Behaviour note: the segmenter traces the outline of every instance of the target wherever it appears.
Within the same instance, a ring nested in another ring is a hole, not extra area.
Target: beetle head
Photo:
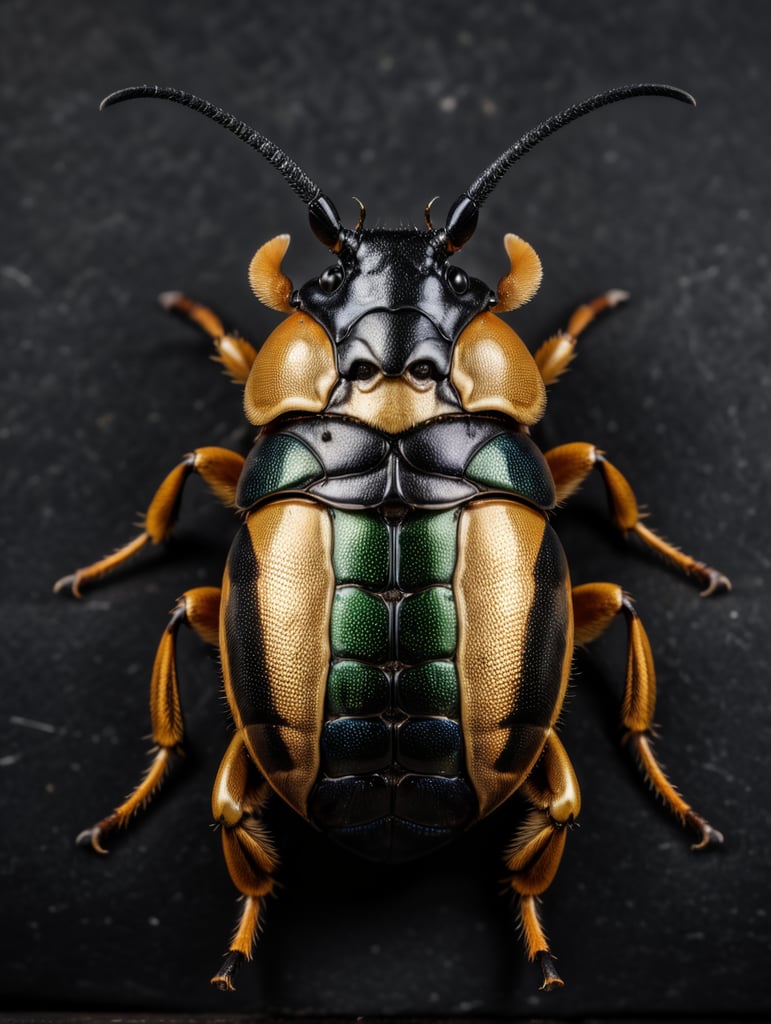
[[[363,230],[345,233],[336,263],[326,268],[318,277],[306,282],[295,294],[292,304],[311,313],[327,330],[338,346],[343,343],[361,317],[381,311],[419,310],[433,325],[438,334],[450,343],[472,317],[495,302],[495,294],[481,281],[471,277],[461,268],[449,262],[444,232],[435,230]]]
[[[280,267],[289,236],[280,236],[259,250],[250,267],[250,279],[257,296],[272,308],[294,313],[267,340],[253,365],[246,391],[246,412],[253,424],[265,423],[287,411],[332,409],[359,418],[387,431],[401,431],[425,419],[455,411],[500,411],[528,426],[540,417],[545,401],[543,382],[532,357],[516,334],[488,310],[514,310],[533,295],[540,280],[540,262],[531,248],[512,234],[505,238],[512,269],[499,282],[497,294],[449,259],[469,241],[477,225],[480,208],[513,163],[559,128],[601,106],[635,96],[660,95],[695,103],[689,94],[668,85],[640,84],[603,92],[563,111],[524,134],[490,164],[450,207],[444,228],[434,230],[426,207],[427,230],[364,230],[364,208],[354,230],[344,228],[333,202],[283,150],[255,129],[204,100],[179,90],[155,86],[132,87],[107,96],[102,107],[137,97],[168,99],[194,109],[222,125],[257,151],[276,168],[308,208],[311,231],[336,257],[336,262],[295,291]]]
[[[541,278],[540,260],[527,243],[511,234],[504,239],[511,266],[495,292],[450,260],[444,231],[427,230],[347,232],[336,263],[295,291],[279,267],[290,239],[284,234],[259,249],[250,266],[251,285],[259,298],[273,309],[294,313],[275,330],[257,355],[246,389],[246,411],[252,423],[265,424],[286,411],[332,411],[352,417],[390,433],[398,433],[426,420],[461,411],[499,411],[525,425],[537,421],[543,410],[545,399],[543,383],[532,356],[514,331],[489,309],[510,310],[527,301],[535,293]]]

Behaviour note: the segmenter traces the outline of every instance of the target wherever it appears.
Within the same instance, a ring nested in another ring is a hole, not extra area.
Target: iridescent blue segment
[[[445,718],[411,718],[401,724],[396,731],[396,755],[399,762],[403,767],[410,770],[426,772],[432,775],[457,776],[463,772],[463,744],[459,723]]]
[[[324,725],[321,737],[322,768],[329,776],[360,775],[379,769],[385,769],[392,761],[392,743],[391,730],[382,719],[345,717],[333,720]]]

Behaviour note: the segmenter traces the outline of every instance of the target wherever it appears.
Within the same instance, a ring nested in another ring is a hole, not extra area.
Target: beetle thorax
[[[462,411],[457,395],[449,382],[451,343],[440,334],[431,320],[420,312],[410,309],[393,311],[380,309],[364,315],[352,327],[348,335],[337,347],[339,382],[330,399],[329,409],[390,433],[400,433],[418,424],[445,414]]]

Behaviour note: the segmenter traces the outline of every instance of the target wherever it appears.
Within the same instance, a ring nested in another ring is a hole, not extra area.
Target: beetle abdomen
[[[370,431],[371,455],[356,447],[357,471],[347,474],[351,493],[364,508],[339,507],[316,496],[308,485],[337,487],[347,463],[339,446],[325,460],[318,457],[324,436],[359,426],[323,416],[292,424],[290,431],[270,435],[264,466],[254,459],[242,478],[240,494],[264,490],[233,547],[226,576],[221,646],[227,691],[256,763],[277,792],[312,823],[358,853],[381,860],[408,860],[444,843],[509,797],[531,770],[557,716],[567,682],[572,642],[566,568],[560,546],[539,509],[488,491],[525,491],[532,501],[548,501],[551,488],[525,434],[502,430],[500,421],[455,418],[388,441]],[[397,500],[367,502],[372,470],[403,481],[437,499],[418,508]],[[447,488],[468,487],[473,496],[449,506]],[[429,481],[420,463],[428,456],[446,470]],[[297,486],[308,488],[303,496],[290,494]]]

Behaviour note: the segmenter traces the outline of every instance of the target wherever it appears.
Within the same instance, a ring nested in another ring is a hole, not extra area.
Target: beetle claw
[[[699,840],[690,847],[694,851],[722,845],[724,841],[724,837],[722,833],[713,827],[704,819],[693,811],[689,810],[685,816],[685,823],[695,829],[699,834]]]
[[[96,852],[105,856],[109,851],[101,845],[102,829],[97,825],[80,832],[77,836],[75,841],[77,845],[84,846],[89,846]]]
[[[708,597],[715,593],[726,592],[730,592],[732,588],[730,579],[718,571],[704,565],[703,569],[708,581],[706,588],[700,592],[700,597]]]
[[[62,577],[55,582],[53,586],[53,592],[57,593],[68,589],[72,595],[78,598],[82,596],[79,586],[79,573],[76,572]]]

